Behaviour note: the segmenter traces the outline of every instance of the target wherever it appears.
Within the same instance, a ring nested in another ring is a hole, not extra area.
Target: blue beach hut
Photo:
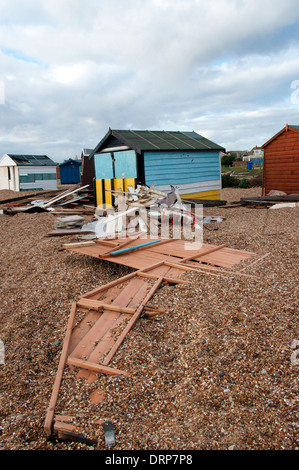
[[[141,184],[150,186],[155,184],[155,189],[166,192],[170,191],[170,185],[174,186],[182,198],[221,200],[221,167],[220,152],[226,152],[224,148],[195,132],[134,130],[114,130],[110,129],[88,157],[94,159],[96,204],[111,203],[112,199],[111,190],[121,189],[125,191],[129,185],[136,186],[137,182]]]
[[[60,180],[61,184],[72,184],[79,183],[81,178],[81,163],[79,160],[69,159],[59,165],[60,171]]]

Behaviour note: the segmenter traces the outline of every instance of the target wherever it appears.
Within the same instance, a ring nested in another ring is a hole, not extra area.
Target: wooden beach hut
[[[264,153],[263,180],[263,195],[267,195],[272,190],[284,191],[287,194],[299,194],[299,125],[286,125],[282,130],[275,135],[263,145]]]
[[[157,190],[168,192],[171,185],[175,187],[182,198],[221,200],[221,169],[220,152],[225,152],[224,148],[195,132],[134,130],[114,130],[110,129],[88,157],[94,159],[96,204],[111,203],[112,199],[111,191],[120,188],[126,192],[129,185],[134,187],[138,183],[150,186],[154,184]]]

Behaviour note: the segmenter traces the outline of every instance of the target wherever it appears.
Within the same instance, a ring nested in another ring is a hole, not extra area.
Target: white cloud
[[[49,79],[55,82],[68,85],[66,84],[82,83],[85,79],[86,75],[88,72],[88,68],[85,64],[81,63],[73,64],[66,66],[55,66],[49,70],[47,74]]]
[[[229,146],[261,142],[267,133],[281,129],[287,121],[295,123],[298,105],[291,103],[291,82],[299,78],[299,37],[297,0],[281,2],[249,0],[149,0],[88,0],[36,1],[2,0],[0,4],[0,79],[5,85],[5,104],[0,106],[1,142],[0,155],[17,148],[21,151],[41,151],[63,159],[79,152],[81,147],[94,147],[110,127],[195,129],[214,136],[217,142]]]

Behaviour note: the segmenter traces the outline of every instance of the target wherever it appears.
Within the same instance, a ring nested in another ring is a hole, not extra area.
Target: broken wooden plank
[[[166,310],[164,309],[152,308],[148,307],[144,307],[144,310],[143,310],[146,317],[151,318],[157,315],[161,314],[165,314],[166,312]]]
[[[96,440],[92,440],[88,438],[83,434],[78,432],[76,426],[61,422],[56,422],[54,425],[54,430],[57,434],[58,435],[58,439],[85,443],[85,444],[90,445],[94,445],[96,442]]]
[[[90,370],[99,373],[101,373],[109,375],[120,375],[129,376],[131,375],[127,372],[122,370],[107,366],[108,365],[94,363],[92,362],[79,359],[69,356],[66,362],[70,365],[81,368]]]
[[[55,423],[57,421],[67,423],[69,423],[75,420],[75,416],[69,415],[55,415],[54,419]]]
[[[119,306],[114,304],[110,304],[95,300],[94,300],[82,298],[78,300],[77,304],[79,307],[86,308],[90,308],[96,310],[103,310],[101,309],[110,310],[116,312],[120,312],[129,314],[133,314],[135,313],[135,309]]]
[[[183,258],[177,263],[183,263],[187,261],[194,260],[198,261],[198,258],[202,257],[220,250],[223,248],[225,248],[225,245],[219,245],[221,246],[213,247],[211,248],[206,251],[202,252],[201,253],[197,252],[190,256],[185,258]]]
[[[163,276],[163,281],[169,282],[170,283],[185,284],[189,284],[189,281],[181,280],[183,279],[174,278]],[[156,279],[160,277],[158,274],[152,274],[146,273],[141,271],[141,272],[138,273],[138,276],[147,278],[152,279]]]
[[[188,265],[176,263],[165,262],[166,265],[171,267],[181,269],[185,271],[194,271],[199,272],[205,274],[217,276],[219,275],[215,273],[211,273],[194,266],[195,267],[192,267]]]
[[[47,235],[44,235],[48,237],[57,236],[61,236],[72,235],[81,234],[81,235],[93,233],[92,231],[88,230],[83,230],[79,228],[75,228],[73,229],[56,229],[50,232],[49,231]]]
[[[256,264],[267,257],[271,255],[271,253],[268,253],[264,255],[259,258],[250,264],[239,270],[240,273],[245,270]]]
[[[65,431],[76,432],[77,429],[75,425],[73,424],[68,423],[70,422],[65,422],[57,420],[54,424],[54,431]]]
[[[76,242],[72,243],[62,244],[61,247],[65,249],[70,248],[85,246],[90,246],[95,245],[95,242],[93,241],[86,241],[82,242]]]

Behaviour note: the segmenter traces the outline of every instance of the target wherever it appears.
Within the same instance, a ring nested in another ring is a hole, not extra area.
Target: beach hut
[[[224,148],[195,132],[177,131],[122,130],[114,130],[110,129],[88,157],[94,159],[96,204],[107,203],[111,204],[112,200],[111,191],[120,188],[126,192],[129,185],[135,187],[138,183],[149,186],[155,185],[156,190],[170,192],[170,185],[174,186],[182,198],[221,200],[221,169],[220,152],[225,152]]]
[[[95,171],[94,167],[94,163],[93,159],[89,159],[89,155],[91,154],[92,150],[92,149],[83,148],[81,152],[81,185],[84,186],[89,185],[89,190],[93,190],[94,186]]]
[[[284,191],[287,194],[294,194],[299,193],[299,125],[287,125],[282,130],[275,135],[263,145],[264,155],[263,178],[263,195],[267,195],[272,190]]]
[[[4,154],[0,161],[0,189],[6,189],[15,191],[32,190],[57,190],[57,175],[56,170],[57,164],[45,155],[30,155]]]
[[[68,159],[68,160],[64,162],[59,165],[60,171],[60,180],[61,184],[72,184],[79,183],[81,178],[81,162],[77,160],[73,159]]]

